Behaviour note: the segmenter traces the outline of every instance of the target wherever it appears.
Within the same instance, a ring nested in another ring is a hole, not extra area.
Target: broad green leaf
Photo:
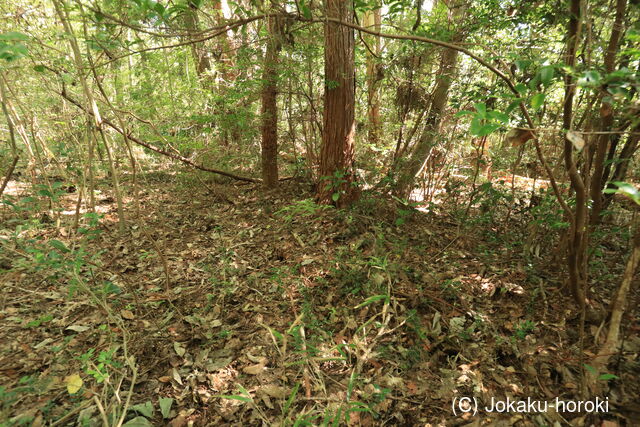
[[[165,398],[161,397],[160,399],[159,397],[159,402],[160,411],[164,419],[165,419],[169,418],[172,404],[173,404],[174,400],[173,398]]]
[[[543,93],[538,93],[531,98],[531,105],[533,109],[534,110],[538,110],[544,103],[546,95]]]
[[[134,405],[130,408],[133,410],[148,418],[149,418],[153,417],[154,409],[153,405],[151,401],[146,401],[146,402],[139,404]]]
[[[15,32],[11,31],[13,32],[8,32],[0,34],[0,40],[9,41],[27,41],[29,40],[29,36],[19,32]]]
[[[145,418],[141,416],[139,416],[130,420],[124,424],[123,423],[123,427],[153,427],[153,425],[150,421]]]
[[[589,70],[591,71],[587,71],[579,78],[578,83],[579,86],[592,87],[598,86],[601,80],[601,76],[599,72],[594,70]]]
[[[27,55],[28,51],[27,47],[21,43],[15,43],[17,44],[13,45],[13,50],[16,55]]]
[[[34,71],[39,72],[44,72],[46,69],[44,65],[35,65],[33,68]]]
[[[470,127],[470,133],[474,136],[478,136],[479,132],[482,127],[482,119],[477,116],[475,116],[471,122]]]
[[[528,89],[526,85],[522,83],[519,83],[515,85],[516,92],[517,91],[519,94],[524,95],[527,91]]]
[[[489,123],[491,124],[486,124],[481,127],[477,135],[481,137],[486,136],[490,134],[499,128],[501,126],[498,124]]]
[[[57,249],[62,252],[70,252],[70,251],[63,242],[62,242],[58,240],[54,239],[49,241],[49,245],[56,249]]]
[[[310,9],[304,0],[302,0],[299,2],[300,10],[305,19],[310,19],[312,18],[312,14]]]
[[[511,102],[507,108],[506,111],[507,114],[509,114],[519,107],[522,101],[523,100],[518,99],[516,100]]]
[[[498,111],[492,111],[488,114],[489,118],[494,119],[504,124],[508,124],[509,120],[509,115]]]
[[[540,79],[543,84],[543,85],[548,86],[552,83],[554,75],[554,67],[552,66],[544,66],[540,71]]]
[[[483,119],[485,115],[487,110],[486,109],[486,104],[484,103],[475,103],[474,106],[479,115],[480,115]]]
[[[340,197],[340,193],[337,192],[332,194],[332,199],[335,203],[336,202],[338,201]]]
[[[454,115],[457,117],[460,117],[468,115],[475,115],[476,113],[471,111],[465,110],[463,110],[458,112]]]
[[[518,70],[518,71],[522,71],[526,69],[532,62],[531,60],[515,60],[514,63]]]
[[[640,205],[640,191],[632,185],[626,182],[622,182],[617,181],[611,183],[615,185],[619,188],[614,189],[610,188],[604,190],[604,192],[610,194],[619,193],[624,195],[628,197],[636,203]]]

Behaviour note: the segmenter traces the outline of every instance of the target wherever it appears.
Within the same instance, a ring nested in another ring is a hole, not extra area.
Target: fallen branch
[[[126,132],[107,119],[102,118],[102,124],[105,124],[117,132],[126,137],[131,141],[150,150],[186,164],[200,170],[225,176],[236,180],[254,183],[260,183],[262,180],[237,175],[220,170],[209,168],[196,163],[181,155],[169,152],[144,141]],[[88,109],[79,102],[72,98],[64,90],[57,93],[65,99],[87,113],[93,115],[92,111]]]

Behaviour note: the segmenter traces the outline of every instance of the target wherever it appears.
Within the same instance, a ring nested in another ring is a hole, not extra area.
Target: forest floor
[[[133,201],[127,200],[128,232],[118,233],[116,202],[106,186],[97,200],[99,216],[86,216],[81,222],[81,233],[71,233],[72,215],[64,215],[58,228],[52,215],[40,215],[35,222],[28,210],[29,201],[2,209],[0,267],[0,425],[117,425],[123,412],[126,426],[313,425],[393,426],[514,425],[638,425],[640,328],[637,310],[627,318],[623,351],[614,357],[615,370],[602,377],[609,413],[561,413],[550,407],[541,413],[488,412],[493,400],[578,401],[580,384],[579,323],[572,300],[564,293],[559,258],[546,231],[527,228],[524,207],[504,215],[498,206],[475,205],[465,223],[453,209],[439,207],[439,214],[419,212],[394,201],[366,193],[350,211],[314,205],[310,185],[290,180],[270,193],[254,185],[219,184],[208,178],[179,178],[170,172],[145,175],[139,197],[141,215],[136,219]],[[626,257],[620,242],[603,248],[609,282],[599,282],[604,296],[616,285]],[[594,352],[594,337],[603,333],[597,322],[585,328],[585,358]],[[61,196],[62,213],[74,213],[76,193]],[[478,413],[464,412],[464,396],[477,400]],[[606,308],[607,298],[593,302]]]

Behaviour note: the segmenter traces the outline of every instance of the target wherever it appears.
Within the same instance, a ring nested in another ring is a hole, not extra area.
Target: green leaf
[[[465,110],[463,110],[458,112],[455,115],[455,117],[460,117],[468,115],[473,115],[477,114],[471,111]]]
[[[332,199],[335,203],[336,202],[338,201],[340,197],[340,193],[337,192],[332,194]]]
[[[509,120],[509,115],[498,111],[492,111],[488,114],[489,118],[494,119],[504,124],[508,124]]]
[[[640,205],[640,191],[632,185],[626,182],[622,182],[617,181],[611,183],[619,188],[615,188],[617,189],[609,188],[605,189],[604,192],[610,194],[620,193],[628,197],[637,204]]]
[[[601,375],[597,378],[600,380],[605,380],[603,381],[614,379],[619,379],[619,377],[613,374],[607,373]]]
[[[517,99],[517,100],[511,102],[505,111],[506,111],[507,114],[509,114],[519,107],[522,101],[521,99]]]
[[[531,105],[533,110],[538,110],[544,103],[546,95],[543,93],[538,93],[531,98]]]
[[[486,114],[486,104],[484,103],[475,103],[474,106],[479,116],[481,116],[483,119]]]
[[[169,418],[172,404],[173,404],[174,400],[173,398],[165,398],[161,397],[160,399],[159,397],[159,402],[160,411],[164,419],[165,419]]]
[[[310,9],[307,5],[305,1],[301,0],[299,3],[300,9],[305,19],[312,19],[312,14]]]
[[[596,374],[597,372],[596,368],[593,367],[593,366],[586,364],[584,364],[585,369],[593,374]]]
[[[294,401],[294,400],[299,389],[301,384],[299,381],[294,387],[287,401],[284,406],[283,411],[285,415],[288,413],[289,409]]]
[[[470,133],[474,136],[478,136],[478,132],[479,134],[481,127],[482,129],[482,121],[480,117],[476,116],[475,116],[471,122],[470,127]]]
[[[62,242],[58,240],[54,239],[49,241],[49,245],[58,250],[62,252],[70,252],[70,251],[63,242]]]
[[[154,11],[156,11],[159,16],[162,17],[164,16],[165,11],[165,7],[164,5],[160,3],[156,3],[153,7]]]
[[[29,40],[29,36],[19,32],[15,32],[11,31],[13,32],[8,32],[1,34],[0,35],[0,40],[9,41],[27,41]]]
[[[381,300],[385,300],[385,302],[388,302],[389,298],[386,294],[381,294],[379,295],[374,295],[366,299],[366,300],[355,307],[353,308],[357,309],[361,308],[373,303]]]
[[[123,423],[123,427],[153,427],[153,425],[150,421],[145,418],[141,416],[139,416],[130,420],[124,424]]]
[[[552,66],[544,66],[540,71],[540,79],[544,86],[548,86],[552,83],[554,75],[554,67]]]
[[[249,392],[240,384],[238,384],[238,387],[240,391],[243,395],[248,397],[251,398],[251,396]]]
[[[527,91],[528,90],[526,85],[522,83],[519,83],[515,85],[515,88],[518,93],[522,95],[524,95]]]
[[[220,395],[219,397],[226,399],[235,400],[241,401],[249,403],[253,401],[251,400],[253,399],[242,396],[234,395]]]
[[[489,123],[491,124],[486,124],[481,127],[477,135],[477,136],[482,137],[490,134],[499,128],[501,126],[498,124]]]
[[[355,381],[357,377],[357,374],[355,369],[353,369],[351,373],[350,378],[348,384],[346,398],[347,396],[347,400],[350,400],[354,385],[355,385]]]
[[[151,401],[148,401],[143,403],[134,405],[130,408],[133,410],[148,418],[149,418],[153,417],[154,409],[153,405]]]
[[[13,50],[16,55],[20,56],[27,55],[28,51],[27,47],[21,43],[16,43],[18,44],[13,45]]]
[[[532,62],[531,60],[515,60],[514,63],[518,70],[518,71],[522,71],[526,69]]]
[[[590,70],[585,72],[579,79],[577,84],[580,86],[590,87],[594,87],[599,85],[601,80],[601,76],[599,72],[594,70]]]
[[[33,68],[34,71],[39,72],[44,72],[46,69],[44,65],[35,65]]]

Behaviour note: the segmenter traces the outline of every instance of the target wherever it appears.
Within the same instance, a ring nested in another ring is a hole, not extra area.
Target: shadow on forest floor
[[[578,319],[571,314],[572,301],[560,292],[562,274],[543,236],[527,242],[524,223],[514,214],[508,222],[476,220],[464,225],[452,213],[439,215],[399,209],[395,202],[367,194],[352,210],[327,209],[314,204],[308,185],[288,180],[278,191],[266,192],[252,185],[236,186],[156,175],[147,177],[140,198],[141,218],[129,220],[129,232],[119,235],[114,198],[97,197],[103,216],[85,216],[79,235],[70,233],[71,215],[63,218],[60,229],[44,220],[27,222],[25,213],[3,213],[0,279],[4,290],[0,302],[0,416],[0,425],[117,425],[125,408],[125,425],[400,425],[631,425],[638,420],[638,336],[637,313],[632,313],[627,340],[609,380],[608,414],[558,413],[551,407],[539,413],[490,413],[484,409],[494,401],[579,401]],[[478,415],[451,412],[462,396],[477,399]],[[615,282],[623,262],[619,255],[610,269]],[[73,212],[75,194],[66,196],[63,209]],[[598,325],[588,325],[587,338],[599,334]],[[129,200],[127,212],[133,217],[133,203]]]

